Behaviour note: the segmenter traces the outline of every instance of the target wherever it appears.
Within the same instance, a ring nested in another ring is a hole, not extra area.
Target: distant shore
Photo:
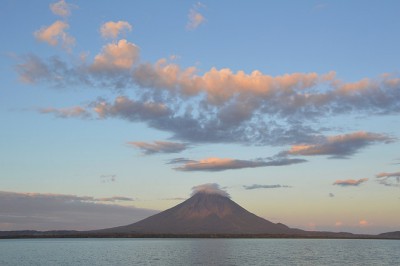
[[[213,233],[205,234],[173,234],[129,233],[111,233],[101,234],[88,232],[72,231],[0,231],[0,239],[16,239],[49,238],[223,238],[240,239],[244,238],[253,239],[373,239],[380,240],[384,239],[395,240],[400,240],[400,231],[385,233],[377,235],[356,234],[346,233],[320,232],[308,232],[305,234],[211,234]]]

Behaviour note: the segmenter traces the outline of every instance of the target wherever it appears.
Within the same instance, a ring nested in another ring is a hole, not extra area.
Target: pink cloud
[[[58,20],[51,25],[47,27],[43,27],[39,30],[34,33],[34,37],[35,36],[37,40],[48,43],[49,45],[54,46],[60,45],[65,49],[70,50],[73,45],[75,44],[75,40],[73,37],[66,33],[66,31],[69,27],[68,23],[61,21]]]
[[[173,169],[180,171],[212,171],[210,172],[236,169],[251,168],[273,166],[281,166],[301,163],[306,162],[306,160],[298,159],[279,158],[267,160],[258,159],[256,160],[242,160],[226,158],[222,158],[210,157],[198,161],[194,160],[180,159],[175,163],[183,163],[183,165]]]
[[[64,0],[61,0],[58,2],[50,4],[50,8],[53,13],[59,16],[64,17],[68,17],[71,13],[71,9],[73,6],[69,4]]]
[[[338,180],[333,183],[333,185],[346,186],[358,186],[363,183],[369,180],[367,179],[369,178],[361,178],[363,179],[356,180],[352,179],[344,180]]]
[[[194,30],[206,21],[205,17],[198,11],[200,10],[198,9],[206,7],[201,3],[199,2],[191,8],[188,15],[188,24],[187,22],[186,28],[189,30]]]
[[[121,33],[132,30],[132,27],[128,22],[124,21],[112,22],[114,21],[110,21],[103,24],[100,30],[100,32],[103,38],[112,38],[116,39]]]
[[[103,47],[102,52],[95,56],[93,64],[90,67],[91,71],[101,73],[110,73],[117,72],[121,70],[129,70],[138,59],[139,57],[139,48],[135,44],[131,43],[126,40],[122,39],[116,43],[111,43]]]
[[[366,220],[364,219],[359,221],[359,226],[364,227],[368,226],[369,224],[370,223]]]

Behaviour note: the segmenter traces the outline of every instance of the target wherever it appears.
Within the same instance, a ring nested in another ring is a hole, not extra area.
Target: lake
[[[13,265],[23,266],[28,265],[36,265],[40,266],[55,265],[364,265],[400,265],[400,240],[349,240],[327,239],[14,239],[10,240],[0,240],[0,266]]]

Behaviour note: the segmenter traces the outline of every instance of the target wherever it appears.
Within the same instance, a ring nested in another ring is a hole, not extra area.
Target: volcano
[[[281,223],[276,224],[255,215],[246,210],[226,196],[214,193],[198,192],[190,198],[174,207],[132,224],[108,229],[100,230],[105,233],[126,233],[133,234],[137,233],[144,234],[288,234],[293,233],[297,229],[292,229]]]

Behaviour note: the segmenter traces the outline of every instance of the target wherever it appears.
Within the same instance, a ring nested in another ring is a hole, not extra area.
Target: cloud
[[[69,4],[64,0],[61,0],[58,2],[50,4],[50,10],[56,15],[63,17],[68,17],[71,13],[71,9],[76,6],[74,6]]]
[[[185,158],[175,158],[170,160],[166,163],[169,164],[185,164],[191,162],[195,162],[197,161]]]
[[[395,172],[389,173],[383,172],[376,175],[376,178],[378,178],[378,182],[383,185],[388,186],[396,187],[400,187],[400,172]]]
[[[210,172],[229,170],[236,169],[251,168],[271,166],[281,166],[294,164],[306,162],[306,160],[300,159],[295,159],[281,158],[269,160],[264,160],[260,159],[254,160],[241,160],[225,158],[215,158],[211,157],[197,161],[193,160],[186,161],[182,166],[176,167],[173,169],[181,171],[212,171]]]
[[[400,82],[396,76],[390,75],[384,75],[378,80],[362,80],[351,83],[345,83],[336,78],[335,73],[331,72],[320,75],[316,73],[292,73],[279,76],[270,76],[256,70],[247,75],[244,71],[233,72],[228,68],[220,69],[212,68],[202,75],[198,75],[196,66],[183,69],[178,64],[170,63],[165,59],[160,59],[154,65],[149,63],[142,63],[133,68],[131,78],[124,81],[123,87],[139,85],[142,93],[149,97],[157,97],[162,95],[165,100],[182,103],[184,105],[190,100],[191,104],[211,113],[215,113],[223,122],[224,115],[219,113],[225,110],[235,110],[235,107],[241,107],[241,114],[237,120],[228,119],[230,125],[239,126],[245,121],[260,119],[265,123],[269,120],[284,119],[291,124],[299,120],[307,121],[324,116],[364,112],[381,114],[400,113]],[[121,71],[121,69],[130,69],[134,60],[130,59],[120,63],[101,63],[105,62],[114,62],[115,56],[110,52],[102,52],[93,65],[106,65],[108,71]],[[109,48],[128,44],[126,40],[120,40],[124,43],[110,44]],[[71,71],[63,75],[76,75],[80,71]],[[111,54],[111,60],[104,60],[106,54]],[[326,91],[320,92],[319,87],[327,87]],[[76,80],[76,78],[63,77],[67,80]],[[138,54],[136,49],[132,48],[134,55]],[[46,61],[41,61],[43,65],[48,65]],[[48,68],[52,71],[57,71],[57,69]],[[80,78],[85,81],[89,78]],[[50,81],[52,79],[41,79]]]
[[[343,187],[352,186],[358,186],[363,183],[369,180],[367,179],[369,178],[361,178],[363,179],[356,180],[352,179],[344,180],[337,180],[332,184],[334,185],[338,185]]]
[[[201,3],[199,2],[193,6],[194,7],[189,10],[188,18],[188,22],[186,26],[186,29],[190,30],[194,30],[206,21],[205,17],[198,11],[200,10],[198,9],[206,7]]]
[[[304,73],[286,73],[282,75],[272,76],[257,70],[247,73],[241,70],[235,72],[228,68],[217,69],[213,67],[203,72],[193,66],[184,68],[174,62],[163,58],[153,63],[139,62],[139,47],[123,39],[105,45],[100,53],[95,56],[92,62],[84,60],[68,62],[56,57],[43,59],[33,55],[21,57],[21,61],[16,67],[21,80],[27,83],[43,83],[56,87],[97,87],[109,89],[129,89],[130,96],[119,96],[136,103],[156,103],[168,109],[169,115],[159,119],[140,119],[150,127],[170,133],[173,138],[182,141],[201,143],[235,143],[255,145],[293,145],[291,153],[326,154],[339,159],[352,155],[367,145],[386,141],[361,138],[341,141],[322,136],[324,129],[320,127],[318,119],[344,114],[349,115],[398,114],[400,110],[400,78],[395,74],[384,74],[375,79],[366,78],[353,82],[345,82],[337,78],[335,71],[319,74],[314,72]],[[126,119],[135,123],[135,113],[118,114],[116,109],[110,117]],[[58,37],[59,33],[47,35]],[[59,39],[49,38],[53,43]]]
[[[186,149],[187,149],[187,144],[183,143],[172,142],[160,141],[156,141],[152,143],[144,142],[128,142],[128,144],[133,146],[142,150],[144,154],[149,155],[157,153],[178,153]]]
[[[127,201],[134,201],[134,199],[133,198],[118,196],[113,196],[115,197],[104,198],[100,198],[96,199],[96,201],[105,202],[110,202]]]
[[[132,27],[128,22],[124,21],[112,22],[114,21],[110,21],[105,23],[101,26],[100,32],[103,38],[109,38],[116,39],[121,33],[132,30]]]
[[[93,64],[90,66],[90,70],[96,73],[105,74],[111,75],[119,72],[122,70],[129,70],[138,59],[139,57],[139,48],[135,44],[131,43],[124,39],[122,39],[115,43],[111,43],[104,46],[101,53],[95,56]]]
[[[156,123],[160,119],[166,118],[170,115],[170,110],[163,104],[159,103],[149,102],[134,101],[124,96],[120,96],[115,99],[114,103],[110,104],[103,100],[99,100],[92,103],[93,108],[95,113],[101,118],[116,117],[120,117],[132,121],[147,121]]]
[[[53,107],[45,108],[40,108],[37,110],[41,113],[46,114],[53,114],[57,117],[64,118],[70,118],[74,117],[83,118],[87,118],[91,117],[91,114],[85,109],[79,106],[74,106],[76,107],[62,108],[51,108]]]
[[[132,198],[118,196],[107,198],[96,198],[89,196],[81,196],[61,194],[28,193],[8,192],[0,191],[0,230],[88,230],[112,227],[128,224],[145,218],[156,213],[158,211],[111,204],[120,201],[131,202]],[[6,223],[7,225],[3,229],[1,225]]]
[[[364,227],[369,226],[369,222],[366,220],[364,219],[359,221],[359,226]]]
[[[70,50],[75,43],[75,39],[67,33],[66,34],[66,30],[69,28],[69,24],[65,22],[61,21],[58,20],[51,25],[47,27],[45,26],[40,29],[34,33],[35,38],[39,41],[48,43],[49,45],[54,46],[61,45],[64,49],[69,50]]]
[[[104,174],[100,176],[100,179],[102,183],[115,182],[117,177],[117,175],[113,174]]]
[[[204,184],[192,187],[192,191],[191,196],[192,196],[198,193],[215,194],[230,198],[230,195],[224,190],[225,189],[219,186],[221,185],[214,183],[207,183],[205,184]]]
[[[246,185],[243,186],[246,190],[261,189],[279,188],[290,188],[291,186],[277,184],[275,185],[264,185],[258,184],[255,184],[251,185],[248,186]]]
[[[352,155],[356,153],[361,149],[374,143],[380,142],[385,143],[389,143],[394,141],[394,139],[385,135],[360,131],[348,134],[342,135],[332,136],[326,137],[321,139],[318,144],[306,144],[296,145],[292,146],[290,150],[286,152],[286,154],[295,155],[313,156],[316,155],[331,155],[331,158],[345,158]]]
[[[38,57],[34,55],[28,55],[21,58],[22,62],[16,65],[16,70],[19,75],[20,81],[24,83],[35,83],[40,82],[46,80],[53,82],[55,79],[51,77],[49,66],[49,62],[44,62]]]
[[[188,198],[178,197],[174,197],[172,198],[164,198],[163,200],[180,201],[182,201],[187,199]]]
[[[302,146],[294,145],[290,153],[326,154],[342,158],[353,154],[362,148],[374,143],[389,141],[389,137],[366,132],[358,132],[340,136],[326,137],[320,136],[318,128],[313,128],[310,118],[331,114],[340,114],[341,110],[335,111],[336,107],[346,102],[338,96],[332,97],[331,109],[325,101],[313,101],[314,96],[329,99],[319,94],[299,94],[297,90],[305,91],[315,86],[319,81],[332,79],[332,75],[320,76],[313,74],[294,74],[272,77],[257,72],[247,76],[243,73],[234,74],[226,70],[222,71],[212,70],[201,76],[194,75],[195,69],[187,69],[183,71],[177,65],[158,62],[154,67],[148,64],[140,64],[133,68],[134,56],[125,63],[119,63],[118,57],[105,51],[89,66],[89,70],[73,68],[69,68],[53,58],[47,62],[31,56],[16,67],[21,79],[32,83],[45,81],[62,86],[83,82],[92,86],[125,87],[129,81],[138,84],[140,88],[135,89],[136,96],[130,101],[158,101],[169,109],[170,115],[165,119],[146,121],[150,127],[173,133],[175,139],[196,142],[238,143],[264,145],[277,145],[299,143],[307,143]],[[387,101],[384,106],[379,106],[381,110],[389,106],[400,109]],[[117,117],[130,120],[130,115],[126,113]],[[114,78],[122,73],[121,79]],[[368,101],[373,105],[378,101]],[[397,90],[391,89],[392,94]],[[117,47],[116,43],[111,46]],[[325,152],[320,151],[321,147]]]
[[[329,197],[331,197],[331,198],[336,196],[332,193],[329,193]]]

